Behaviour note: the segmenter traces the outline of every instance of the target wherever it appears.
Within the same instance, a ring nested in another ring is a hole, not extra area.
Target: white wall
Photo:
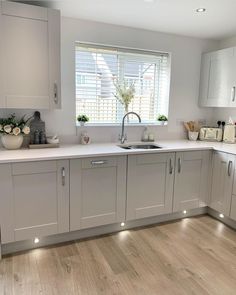
[[[74,55],[74,49],[75,41],[89,42],[151,50],[172,52],[172,67],[168,127],[152,127],[153,132],[155,133],[157,138],[178,138],[184,136],[182,124],[177,122],[180,121],[194,119],[204,119],[211,120],[212,114],[212,109],[198,108],[198,93],[200,73],[200,68],[201,52],[206,51],[213,50],[219,47],[218,41],[212,41],[173,35],[149,31],[99,23],[68,18],[62,18],[62,88],[62,109],[54,111],[42,111],[42,117],[46,122],[48,133],[56,133],[60,135],[64,141],[77,141],[75,123],[75,110]],[[88,131],[91,136],[93,141],[116,141],[120,130],[118,127],[88,127]],[[130,127],[128,131],[128,136],[130,140],[139,140],[144,127]],[[10,113],[9,110],[0,113],[0,115]],[[25,113],[29,111],[15,112],[18,113]]]
[[[236,108],[215,108],[213,111],[213,118],[212,116],[213,122],[217,122],[219,120],[224,121],[228,121],[228,120],[230,116],[232,117],[235,122],[236,120]],[[221,42],[220,40],[219,49],[221,49],[236,46],[236,36],[231,38],[223,39]]]

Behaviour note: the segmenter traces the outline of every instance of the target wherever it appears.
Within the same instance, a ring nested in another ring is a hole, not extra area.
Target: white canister
[[[199,132],[188,131],[188,136],[189,140],[194,141],[196,141],[198,138]]]
[[[231,124],[227,124],[229,125],[225,125],[224,131],[223,140],[225,143],[235,143],[235,125]]]

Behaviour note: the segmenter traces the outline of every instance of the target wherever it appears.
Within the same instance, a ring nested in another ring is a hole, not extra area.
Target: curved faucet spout
[[[122,145],[123,144],[124,144],[127,139],[127,137],[124,132],[125,126],[125,121],[126,117],[128,117],[130,115],[136,115],[139,120],[139,123],[141,123],[141,117],[135,112],[129,112],[125,114],[122,120],[122,129],[121,134],[119,138],[119,139]]]

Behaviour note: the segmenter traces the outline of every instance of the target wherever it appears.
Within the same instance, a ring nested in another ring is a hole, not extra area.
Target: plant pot
[[[1,140],[2,144],[6,149],[13,150],[21,148],[23,141],[23,136],[22,134],[15,136],[17,135],[4,134],[3,136],[2,134]]]
[[[198,138],[199,132],[196,132],[188,131],[188,137],[190,141],[196,141]]]
[[[85,122],[83,121],[78,122],[80,123],[80,126],[84,126],[85,124]]]
[[[159,121],[160,125],[163,126],[167,124],[167,121]]]

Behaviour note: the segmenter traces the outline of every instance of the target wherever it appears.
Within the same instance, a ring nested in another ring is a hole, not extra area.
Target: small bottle
[[[150,132],[148,135],[148,141],[153,142],[154,140],[154,134]]]
[[[142,139],[143,142],[147,142],[149,138],[147,137],[149,137],[148,134],[148,129],[146,126],[143,132]]]

